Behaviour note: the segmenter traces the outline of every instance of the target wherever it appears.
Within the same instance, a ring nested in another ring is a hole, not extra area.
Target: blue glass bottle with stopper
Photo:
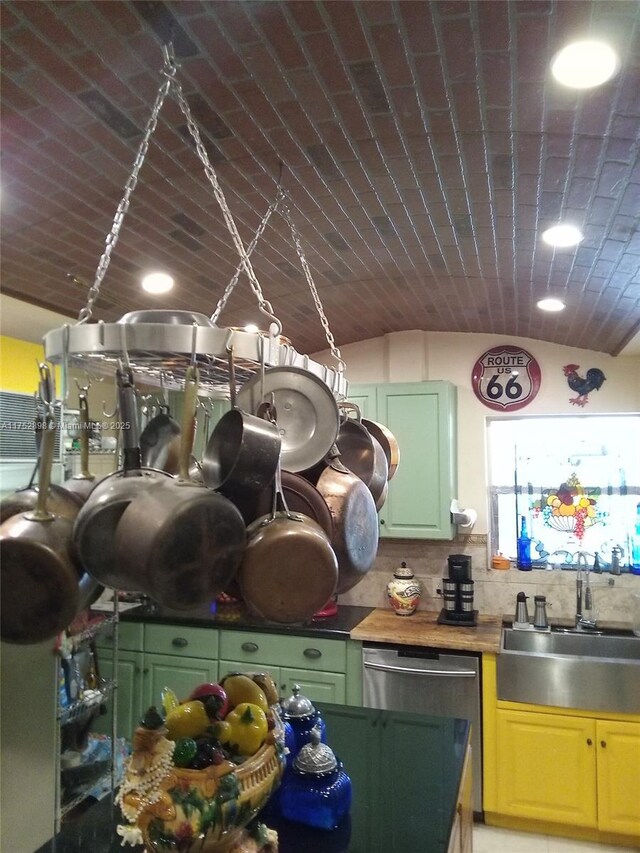
[[[526,517],[523,514],[520,518],[520,528],[517,543],[517,569],[529,572],[532,568],[531,549],[531,539],[528,533]]]

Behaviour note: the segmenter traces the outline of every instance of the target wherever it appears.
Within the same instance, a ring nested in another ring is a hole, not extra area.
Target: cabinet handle
[[[607,744],[605,740],[601,740],[600,744],[602,748],[606,748]]]
[[[593,743],[591,738],[587,738],[586,742],[588,746],[592,746],[592,742]]]
[[[179,648],[184,648],[188,646],[188,639],[181,637],[175,637],[172,641],[172,646]]]
[[[150,668],[146,667],[144,668],[143,669],[143,674],[146,675],[149,673],[149,669]]]
[[[382,517],[379,521],[380,525],[384,525],[385,523],[385,521]]]
[[[304,656],[310,659],[318,659],[322,656],[322,652],[315,648],[306,648],[303,652]]]
[[[245,642],[241,644],[241,649],[246,652],[253,653],[258,652],[259,648],[258,644],[254,642]]]

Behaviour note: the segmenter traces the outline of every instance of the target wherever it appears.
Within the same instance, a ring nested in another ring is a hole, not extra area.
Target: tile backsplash
[[[530,597],[529,614],[533,616],[533,595],[540,594],[547,596],[549,618],[573,620],[576,603],[575,586],[576,575],[574,571],[551,570],[534,570],[525,573],[515,568],[507,570],[494,570],[488,565],[487,536],[470,534],[445,542],[430,540],[380,540],[377,558],[373,567],[357,586],[339,597],[340,603],[387,608],[386,584],[402,561],[412,568],[416,577],[422,582],[423,592],[420,609],[440,610],[443,602],[436,592],[447,573],[447,556],[462,553],[472,556],[472,575],[474,582],[474,604],[481,614],[514,616],[517,592],[523,591]],[[630,624],[632,617],[632,592],[640,594],[640,576],[625,574],[613,576],[606,572],[601,574],[591,573],[591,582],[595,607],[599,621]],[[609,586],[611,576],[615,585]]]

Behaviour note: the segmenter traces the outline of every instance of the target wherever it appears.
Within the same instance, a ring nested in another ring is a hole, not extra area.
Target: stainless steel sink
[[[526,631],[504,628],[497,668],[498,699],[562,707],[622,713],[640,713],[640,637],[566,630],[548,632]]]

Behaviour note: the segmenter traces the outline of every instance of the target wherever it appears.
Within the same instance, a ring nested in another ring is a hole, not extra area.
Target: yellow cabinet
[[[596,725],[597,753],[597,789],[600,830],[640,836],[640,725],[632,722],[597,720]]]
[[[593,720],[576,717],[519,711],[497,710],[497,786],[498,810],[501,814],[587,827],[597,827],[596,768],[596,726]]]

